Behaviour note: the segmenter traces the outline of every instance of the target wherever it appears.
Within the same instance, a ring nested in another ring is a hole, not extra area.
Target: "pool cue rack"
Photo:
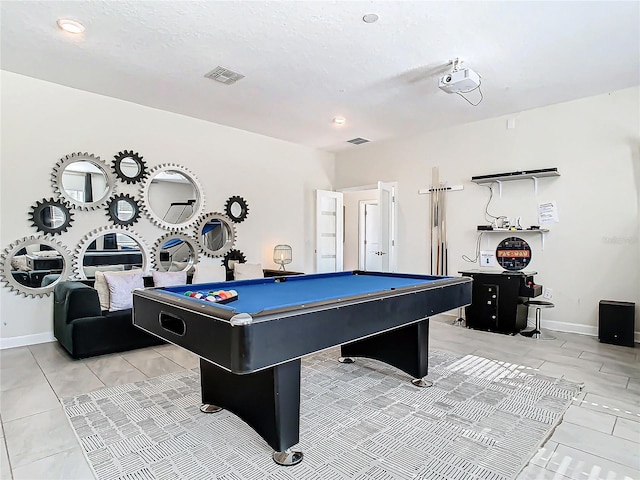
[[[463,185],[452,186],[448,186],[440,182],[439,177],[439,167],[432,167],[432,185],[427,189],[423,189],[419,190],[418,194],[430,194],[430,209],[429,224],[430,246],[430,273],[433,275],[448,275],[448,248],[446,224],[446,193],[450,191],[456,191],[463,190]]]

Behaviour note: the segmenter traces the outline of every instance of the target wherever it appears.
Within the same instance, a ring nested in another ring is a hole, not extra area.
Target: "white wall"
[[[640,224],[638,217],[640,181],[640,87],[523,112],[513,116],[497,118],[381,143],[366,144],[336,155],[336,188],[373,183],[381,177],[398,181],[399,239],[398,271],[427,273],[429,269],[429,250],[427,224],[429,213],[429,195],[419,195],[418,190],[430,186],[432,166],[439,166],[441,179],[451,185],[464,184],[464,190],[449,193],[447,210],[450,274],[476,266],[462,261],[461,255],[473,256],[477,237],[476,226],[485,223],[484,212],[489,190],[470,182],[471,176],[531,169],[557,167],[562,176],[539,180],[538,196],[534,196],[533,181],[525,180],[503,183],[503,198],[494,198],[488,210],[495,215],[522,216],[524,226],[537,223],[537,202],[553,200],[557,201],[560,223],[550,224],[543,252],[539,236],[526,236],[533,248],[533,258],[529,269],[537,271],[536,282],[552,289],[556,308],[544,311],[543,318],[549,326],[591,334],[597,333],[598,302],[602,299],[636,302],[636,332],[640,323],[640,248],[639,244]],[[482,247],[493,250],[503,236],[492,234]],[[507,118],[515,118],[516,129],[507,129]],[[451,102],[462,101],[452,95]]]
[[[207,212],[223,212],[226,198],[238,194],[248,201],[249,215],[245,221],[237,225],[238,237],[235,248],[242,250],[250,262],[261,262],[265,268],[277,268],[272,262],[272,247],[280,242],[293,246],[292,271],[314,272],[315,189],[331,189],[334,175],[334,155],[282,141],[66,87],[3,71],[1,75],[2,140],[0,170],[0,246],[3,250],[20,238],[37,233],[28,220],[28,214],[34,202],[54,196],[50,180],[55,162],[71,152],[88,152],[99,156],[110,165],[114,155],[123,150],[133,150],[143,156],[148,168],[163,163],[176,163],[192,170],[204,186]],[[26,298],[1,287],[0,292],[0,339],[5,346],[50,339],[52,330],[52,297]],[[75,211],[75,219],[68,232],[56,237],[72,251],[83,236],[95,228],[108,225],[106,209],[86,212]],[[131,228],[152,244],[165,232],[154,225],[145,217]],[[139,187],[118,182],[118,191],[136,195]]]

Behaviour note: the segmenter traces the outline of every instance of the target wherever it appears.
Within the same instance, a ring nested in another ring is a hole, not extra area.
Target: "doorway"
[[[359,223],[359,238],[358,245],[359,263],[358,268],[362,270],[375,271],[382,271],[383,267],[381,246],[380,243],[380,209],[377,201],[371,200],[361,200],[359,203],[358,225]]]
[[[379,182],[375,185],[341,189],[337,192],[331,191],[317,191],[316,216],[316,264],[318,273],[323,272],[362,269],[361,256],[367,251],[360,248],[360,217],[359,210],[360,200],[369,200],[371,215],[377,216],[378,221],[373,220],[369,222],[369,228],[376,228],[379,233],[377,237],[378,248],[371,251],[368,270],[394,272],[396,268],[397,205],[395,192],[397,187],[396,183]],[[373,213],[375,208],[374,203],[377,207],[377,212]],[[374,235],[371,231],[370,238]]]

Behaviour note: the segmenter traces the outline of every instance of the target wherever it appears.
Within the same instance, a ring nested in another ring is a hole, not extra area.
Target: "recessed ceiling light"
[[[84,33],[85,29],[84,25],[76,21],[69,19],[62,18],[57,20],[58,27],[68,33],[77,34]]]
[[[344,117],[338,116],[334,118],[333,119],[333,123],[338,124],[336,125],[341,125],[345,124],[346,120]]]
[[[370,14],[365,14],[362,19],[366,23],[374,23],[378,21],[379,17],[377,14],[372,13]]]

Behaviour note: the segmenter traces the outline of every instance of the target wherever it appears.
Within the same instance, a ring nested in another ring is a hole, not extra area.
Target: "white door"
[[[344,229],[343,220],[344,216],[343,205],[343,194],[340,192],[317,190],[316,215],[316,273],[343,271],[343,233]]]
[[[380,247],[379,207],[377,202],[369,201],[362,201],[360,207],[360,213],[362,221],[360,250],[362,253],[359,269],[371,271],[382,271],[382,257]]]
[[[396,270],[396,252],[395,248],[396,216],[396,207],[394,185],[378,181],[379,227],[379,255],[381,259],[380,267],[380,271],[388,272],[392,272]]]

